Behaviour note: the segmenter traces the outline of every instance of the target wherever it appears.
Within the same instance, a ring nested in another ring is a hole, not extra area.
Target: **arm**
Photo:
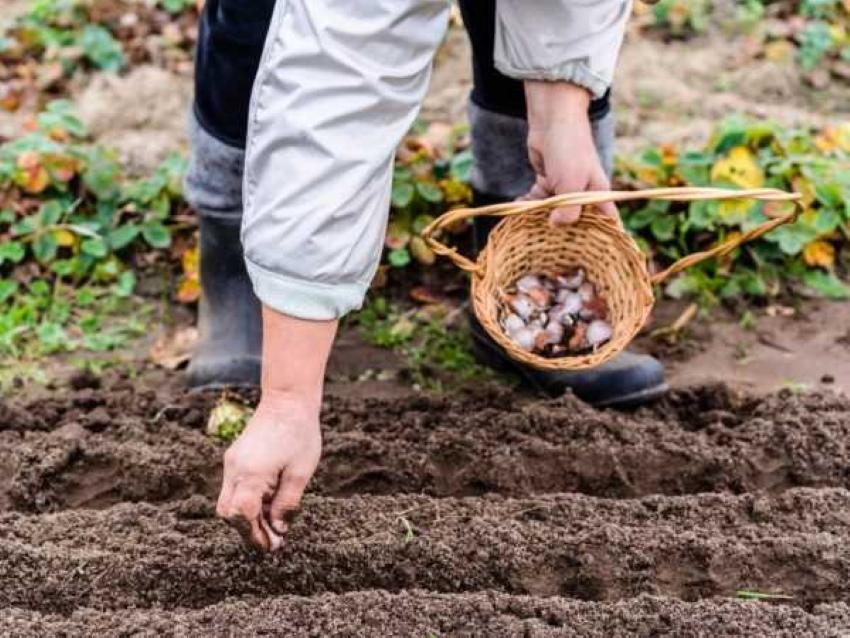
[[[590,98],[603,96],[610,86],[631,6],[630,0],[542,0],[532,3],[521,0],[497,0],[497,29],[494,55],[496,66],[505,74],[525,81],[529,129],[528,145],[530,162],[536,174],[536,182],[527,197],[534,198],[584,190],[610,190],[610,183],[595,151],[587,109]],[[576,207],[554,210],[551,219],[556,223],[570,223],[577,219],[580,211]],[[606,204],[602,211],[616,218],[617,210],[613,204]]]
[[[372,0],[360,4],[337,0],[288,0],[277,4],[252,98],[245,166],[243,241],[248,269],[256,293],[263,305],[263,371],[261,400],[253,419],[225,455],[223,484],[216,512],[257,546],[270,551],[280,547],[290,513],[296,509],[319,460],[321,445],[319,418],[324,372],[339,317],[360,305],[379,262],[389,206],[393,158],[396,147],[414,119],[427,86],[433,54],[443,36],[449,15],[446,0]]]

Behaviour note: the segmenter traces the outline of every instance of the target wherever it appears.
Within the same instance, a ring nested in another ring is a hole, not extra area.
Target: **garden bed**
[[[228,635],[236,628],[251,633],[274,629],[301,635],[360,635],[369,626],[385,635],[556,634],[592,635],[674,633],[717,635],[836,635],[850,628],[850,610],[842,602],[850,593],[850,552],[843,541],[850,531],[848,477],[850,400],[831,394],[748,396],[718,385],[678,390],[661,403],[630,413],[594,410],[569,397],[544,403],[494,387],[446,398],[414,395],[382,399],[329,398],[324,405],[325,458],[283,552],[268,558],[243,549],[234,533],[213,516],[222,449],[202,432],[215,396],[183,393],[178,384],[144,374],[138,379],[81,375],[51,397],[11,400],[0,406],[0,605],[3,624],[15,635],[118,633],[159,630]],[[739,590],[785,595],[779,602],[739,601]]]

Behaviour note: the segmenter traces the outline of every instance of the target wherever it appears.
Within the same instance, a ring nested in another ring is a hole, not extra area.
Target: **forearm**
[[[544,129],[555,123],[562,122],[574,125],[577,121],[586,121],[588,117],[588,110],[591,99],[591,93],[585,88],[566,81],[545,81],[529,80],[524,82],[529,128],[534,129]]]
[[[265,305],[263,311],[263,349],[262,404],[268,405],[272,404],[278,408],[295,408],[317,414],[320,407],[326,366],[338,324],[336,320],[321,321],[305,320],[285,315]]]

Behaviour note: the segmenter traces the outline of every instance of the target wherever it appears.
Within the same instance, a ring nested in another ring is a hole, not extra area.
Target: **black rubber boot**
[[[256,386],[260,384],[262,335],[261,304],[255,295],[245,266],[240,238],[240,220],[206,216],[200,216],[200,275],[202,290],[199,313],[200,338],[187,371],[188,383],[193,388],[233,386]]]
[[[649,355],[639,355],[626,351],[609,361],[595,368],[581,371],[557,371],[539,370],[515,361],[486,332],[474,316],[470,313],[470,323],[474,355],[480,363],[494,369],[514,372],[528,385],[540,393],[552,396],[559,396],[569,389],[579,398],[593,406],[623,408],[634,407],[658,398],[667,391],[663,366],[659,361]],[[474,249],[478,251],[482,249],[491,230],[499,220],[488,218],[476,218],[473,222]],[[505,200],[476,193],[475,200],[478,206],[501,202]]]

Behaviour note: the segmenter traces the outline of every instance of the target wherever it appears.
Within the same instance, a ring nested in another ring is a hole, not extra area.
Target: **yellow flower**
[[[832,244],[822,240],[816,240],[809,243],[804,247],[803,254],[804,260],[807,265],[813,267],[817,266],[822,268],[829,269],[833,267],[835,262],[835,250]]]
[[[755,156],[747,146],[738,146],[731,149],[726,157],[719,159],[712,168],[711,177],[714,182],[722,181],[729,182],[742,188],[761,188],[764,183],[764,173],[758,164]]]
[[[73,247],[76,243],[76,236],[70,231],[66,229],[58,229],[53,232],[54,238],[58,246],[67,247]]]
[[[660,145],[662,161],[663,166],[675,166],[678,161],[678,151],[675,145],[671,143],[664,143]]]

